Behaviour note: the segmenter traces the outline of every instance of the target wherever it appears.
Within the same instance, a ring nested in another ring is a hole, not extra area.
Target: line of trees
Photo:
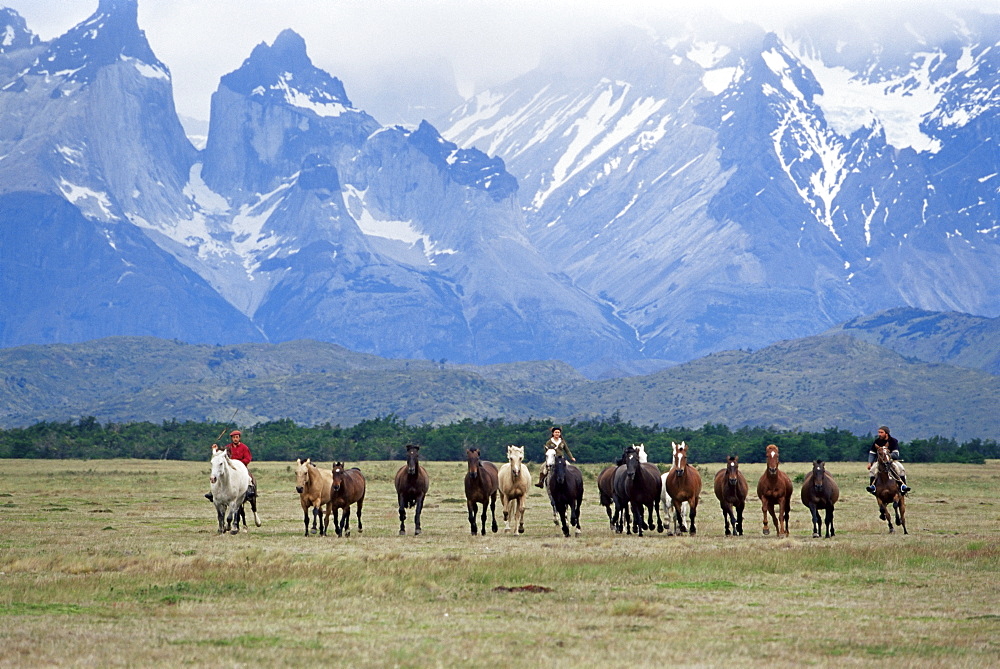
[[[243,430],[244,441],[250,446],[255,459],[284,461],[310,457],[317,461],[402,460],[406,443],[420,444],[423,459],[441,461],[464,460],[466,448],[478,447],[488,460],[505,461],[507,444],[525,445],[527,458],[540,462],[552,422],[539,420],[511,424],[500,419],[466,420],[446,425],[410,425],[392,415],[364,421],[351,427],[324,425],[302,427],[287,419],[257,424]],[[762,462],[765,445],[778,444],[784,462],[865,460],[874,437],[870,434],[859,436],[838,428],[828,428],[820,432],[789,431],[750,426],[733,430],[722,424],[707,424],[697,429],[638,426],[614,416],[609,419],[565,422],[561,427],[573,453],[579,462],[613,462],[629,443],[644,443],[651,462],[664,463],[671,461],[671,441],[687,441],[692,462],[721,462],[734,453],[747,463]],[[69,458],[92,459],[118,458],[206,460],[211,443],[234,426],[219,423],[165,421],[161,424],[145,422],[100,424],[94,417],[87,417],[75,422],[42,422],[26,428],[0,429],[0,458]],[[902,459],[909,462],[946,462],[983,463],[985,459],[1000,458],[1000,443],[977,439],[959,444],[954,439],[935,437],[900,443]],[[230,440],[224,434],[219,445]]]

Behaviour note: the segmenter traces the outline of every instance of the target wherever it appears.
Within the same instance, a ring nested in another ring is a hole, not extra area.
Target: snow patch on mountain
[[[422,233],[415,228],[413,220],[395,220],[380,218],[374,215],[365,204],[365,191],[361,191],[347,184],[344,188],[346,206],[350,214],[365,235],[401,242],[409,248],[421,249],[429,265],[435,265],[435,256],[443,254],[457,254],[456,250],[448,248],[440,248],[430,236]]]
[[[283,93],[285,103],[296,108],[310,110],[322,117],[337,117],[348,111],[356,111],[343,104],[339,98],[316,88],[310,93],[303,92],[289,83],[295,78],[292,72],[285,72],[280,75],[277,83],[270,86],[270,90],[277,90]],[[263,86],[259,86],[252,91],[251,95],[259,97],[264,95],[266,90]]]

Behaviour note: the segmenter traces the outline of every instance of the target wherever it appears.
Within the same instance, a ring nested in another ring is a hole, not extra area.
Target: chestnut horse
[[[553,459],[549,465],[548,484],[550,499],[560,519],[563,533],[567,538],[570,534],[569,526],[575,527],[575,533],[578,537],[581,532],[580,517],[584,486],[582,474],[578,468],[567,464],[564,456],[556,456],[554,449],[548,449],[546,453],[547,461]],[[570,514],[569,524],[567,524],[566,513],[568,507]]]
[[[725,536],[743,535],[743,514],[748,493],[748,483],[744,475],[739,470],[739,463],[738,456],[732,455],[728,457],[726,467],[718,471],[714,479],[714,492],[720,504],[725,524]]]
[[[904,534],[908,534],[905,523],[905,497],[900,491],[900,482],[897,478],[895,471],[891,471],[892,467],[892,461],[887,445],[876,446],[877,461],[876,465],[877,469],[875,481],[875,495],[880,511],[880,519],[887,521],[890,534],[894,532],[893,521],[889,516],[888,505],[892,504],[895,516],[895,524],[902,527]]]
[[[466,449],[468,470],[464,480],[465,493],[467,502],[468,516],[472,534],[477,535],[477,505],[482,504],[482,527],[481,534],[485,536],[488,511],[492,513],[492,532],[497,533],[498,527],[495,516],[495,505],[498,492],[498,469],[492,462],[481,460],[479,448]]]
[[[344,462],[335,462],[332,467],[332,478],[330,502],[329,506],[332,510],[333,516],[334,528],[338,537],[350,535],[349,521],[350,517],[350,506],[354,503],[359,533],[363,532],[362,519],[362,511],[366,490],[366,480],[359,468],[344,469]],[[342,517],[337,517],[342,510]]]
[[[300,495],[300,503],[304,514],[305,536],[309,536],[310,532],[309,519],[309,509],[312,508],[313,514],[312,532],[325,536],[329,522],[331,510],[329,505],[332,481],[332,473],[316,467],[309,458],[305,460],[297,459],[296,476],[296,490]]]
[[[623,516],[627,515],[626,508],[631,508],[631,522],[626,522],[627,532],[631,534],[634,526],[635,533],[643,537],[643,529],[651,529],[652,511],[655,506],[659,520],[660,486],[659,472],[653,464],[640,462],[640,450],[634,445],[627,447],[624,454],[625,462],[615,470],[613,480],[615,516],[618,520],[616,527],[616,532],[621,533]],[[649,509],[649,523],[645,522],[645,508]],[[659,524],[659,531],[663,531],[662,520]]]
[[[766,469],[758,481],[757,494],[762,503],[763,525],[763,534],[767,536],[770,532],[768,524],[768,516],[769,512],[774,523],[778,536],[788,535],[788,520],[793,489],[792,482],[786,474],[779,470],[779,450],[776,445],[770,444],[765,448],[766,460]],[[774,505],[778,505],[778,511],[776,516]]]
[[[683,441],[679,444],[672,442],[672,466],[663,479],[663,490],[668,497],[673,508],[670,535],[689,532],[692,537],[696,534],[695,520],[698,502],[702,486],[702,481],[700,475],[696,469],[688,464],[687,459],[688,445]],[[689,511],[690,529],[685,527],[682,514],[684,502],[689,504]]]
[[[816,460],[813,464],[811,471],[805,476],[800,493],[802,502],[810,511],[812,517],[813,531],[813,537],[820,537],[822,532],[824,523],[820,518],[819,509],[825,509],[825,521],[826,539],[835,536],[834,521],[834,507],[839,498],[839,487],[830,475],[825,469],[825,463],[821,460]]]
[[[407,455],[406,463],[397,471],[394,481],[395,489],[397,494],[400,526],[399,535],[406,535],[405,527],[406,508],[415,507],[414,520],[415,536],[421,534],[420,517],[426,495],[429,489],[429,477],[426,470],[419,463],[419,446],[408,443],[406,447]]]
[[[505,524],[504,533],[510,533],[512,523],[514,531],[519,534],[524,532],[523,518],[525,509],[525,505],[530,489],[531,476],[527,466],[523,464],[524,448],[516,445],[508,445],[507,450],[508,462],[501,466],[498,473],[498,480],[499,490]]]

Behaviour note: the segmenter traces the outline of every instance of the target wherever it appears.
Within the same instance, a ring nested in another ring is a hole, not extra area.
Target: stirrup
[[[912,490],[913,489],[904,483],[900,483],[900,490],[901,494],[906,494]]]
[[[214,501],[214,498],[213,493],[209,492],[204,495],[204,497],[210,501]]]
[[[868,485],[870,486],[866,487],[866,491],[872,494],[875,494],[876,490],[875,486],[873,485]]]

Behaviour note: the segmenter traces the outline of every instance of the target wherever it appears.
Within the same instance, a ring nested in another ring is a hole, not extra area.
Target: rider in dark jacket
[[[870,483],[866,490],[874,495],[875,491],[875,473],[872,468],[877,459],[876,448],[887,445],[890,456],[894,462],[892,464],[897,470],[902,469],[897,462],[900,456],[898,440],[890,435],[890,429],[885,426],[881,426],[878,430],[878,434],[870,449],[868,456],[868,468],[870,475]],[[904,495],[912,489],[906,484],[906,479],[905,470],[899,475],[901,480],[900,491]]]

